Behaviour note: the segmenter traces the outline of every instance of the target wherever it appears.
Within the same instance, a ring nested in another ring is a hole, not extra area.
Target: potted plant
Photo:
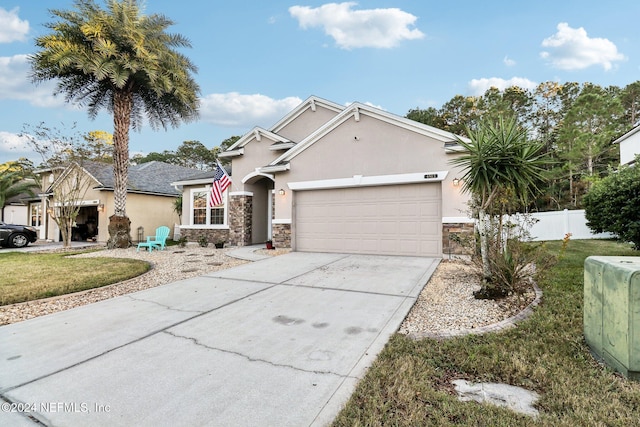
[[[201,247],[207,247],[209,242],[206,236],[203,235],[199,237],[198,242]]]
[[[224,247],[225,242],[224,240],[220,240],[214,243],[215,247],[215,248],[220,249]]]
[[[267,240],[266,243],[266,249],[275,249],[275,246],[274,248],[272,240]]]

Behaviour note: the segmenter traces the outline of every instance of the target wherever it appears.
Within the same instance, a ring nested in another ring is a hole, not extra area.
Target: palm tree
[[[490,287],[492,279],[489,257],[489,239],[490,215],[501,215],[501,210],[494,208],[498,198],[508,194],[525,206],[528,199],[539,191],[538,185],[544,180],[544,165],[548,162],[543,153],[544,144],[527,140],[527,130],[517,124],[517,120],[513,117],[505,120],[501,118],[496,122],[482,119],[475,130],[468,130],[469,142],[458,140],[465,150],[464,154],[452,160],[452,163],[463,168],[463,191],[469,192],[473,197],[477,211],[484,284]]]
[[[38,184],[33,175],[26,171],[16,162],[8,162],[0,166],[0,211],[2,214],[0,220],[4,220],[4,208],[6,200],[21,194],[26,194],[32,197],[35,195],[33,189],[38,187]]]
[[[75,11],[51,10],[51,14],[60,20],[46,24],[52,33],[36,38],[36,44],[41,50],[30,57],[33,81],[37,83],[53,79],[58,79],[57,93],[64,93],[67,102],[74,102],[87,107],[89,116],[93,119],[103,107],[113,115],[114,213],[110,218],[108,247],[127,247],[131,244],[130,221],[126,214],[126,196],[129,156],[129,128],[140,129],[145,117],[153,128],[172,126],[177,127],[181,121],[190,121],[198,117],[198,96],[199,88],[192,76],[197,70],[188,58],[178,52],[173,48],[190,47],[189,41],[181,35],[170,34],[165,31],[173,22],[161,15],[143,15],[137,0],[106,0],[106,9],[102,9],[92,0],[75,0]]]

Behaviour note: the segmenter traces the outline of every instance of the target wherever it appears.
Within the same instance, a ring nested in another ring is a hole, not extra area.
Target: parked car
[[[0,246],[6,246],[16,248],[24,247],[31,243],[35,242],[38,238],[37,229],[33,227],[13,224],[7,224],[1,221],[0,222]]]

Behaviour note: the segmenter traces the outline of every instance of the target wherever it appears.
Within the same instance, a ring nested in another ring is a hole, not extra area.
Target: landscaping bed
[[[513,328],[500,332],[446,339],[411,339],[401,334],[394,335],[357,387],[350,400],[334,422],[334,426],[374,426],[387,425],[410,426],[422,425],[495,426],[622,426],[639,425],[640,383],[626,379],[600,364],[592,357],[583,337],[583,260],[590,255],[640,255],[625,245],[609,241],[570,241],[563,256],[539,285],[543,292],[543,299],[530,318]],[[452,383],[456,378],[476,382],[495,382],[521,387],[538,393],[541,399],[534,405],[540,414],[535,418],[491,405],[459,401]],[[562,241],[546,245],[551,252],[559,254]]]

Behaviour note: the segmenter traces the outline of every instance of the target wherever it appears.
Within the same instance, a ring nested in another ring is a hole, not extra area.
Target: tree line
[[[146,155],[137,154],[131,157],[131,162],[137,164],[146,163],[152,161],[157,161],[205,171],[215,169],[218,159],[218,155],[229,147],[238,140],[241,136],[232,136],[222,141],[219,145],[209,149],[204,144],[199,141],[185,141],[175,150],[164,150],[161,152],[151,152]],[[221,158],[219,162],[224,165],[231,162],[227,159]]]
[[[622,88],[615,86],[602,87],[591,83],[580,84],[575,82],[562,83],[552,82],[541,83],[533,91],[515,86],[502,90],[492,87],[481,96],[455,96],[440,108],[412,109],[406,114],[407,118],[462,136],[468,136],[477,129],[481,119],[496,122],[501,119],[513,119],[528,130],[529,140],[542,144],[548,160],[544,167],[547,184],[540,195],[531,202],[529,209],[533,211],[543,211],[581,208],[583,197],[596,180],[609,174],[610,168],[617,168],[619,161],[619,148],[611,142],[640,122],[640,80]]]

